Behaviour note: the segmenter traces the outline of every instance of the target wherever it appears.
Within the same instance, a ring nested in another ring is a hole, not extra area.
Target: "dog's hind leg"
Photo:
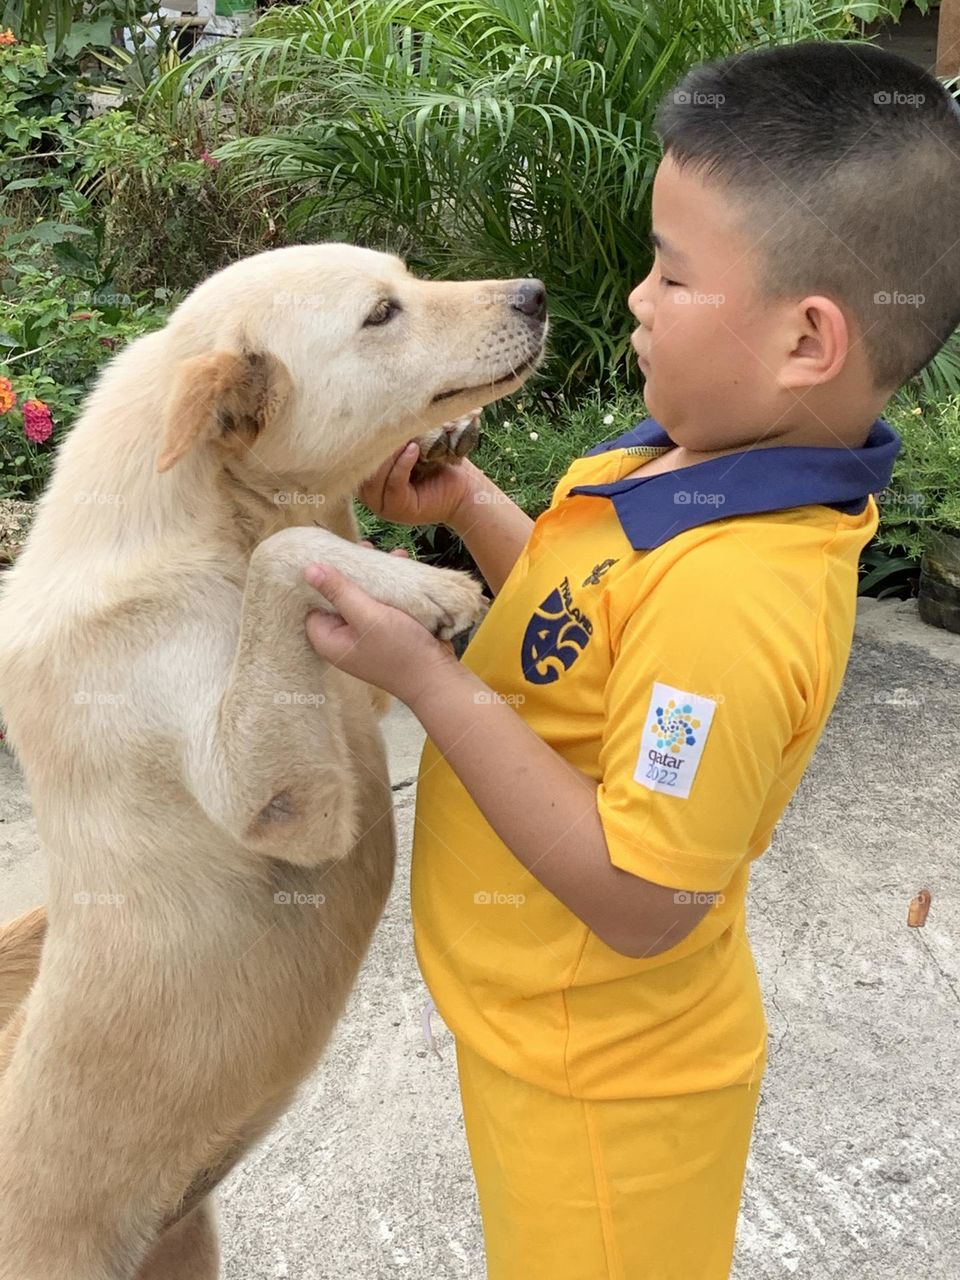
[[[183,1218],[163,1232],[132,1280],[217,1280],[219,1272],[219,1250],[213,1200],[208,1196]]]
[[[38,908],[0,926],[0,1030],[8,1023],[28,995],[38,973],[41,952],[47,924],[45,909]]]

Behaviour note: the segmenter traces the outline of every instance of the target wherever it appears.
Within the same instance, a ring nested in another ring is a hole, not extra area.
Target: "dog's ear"
[[[249,445],[277,416],[287,402],[292,386],[290,374],[283,362],[271,355],[251,352],[238,353],[223,350],[199,355],[185,361],[178,370],[164,414],[163,445],[156,462],[157,472],[166,472],[192,449],[206,441],[220,441],[229,447],[237,448]]]

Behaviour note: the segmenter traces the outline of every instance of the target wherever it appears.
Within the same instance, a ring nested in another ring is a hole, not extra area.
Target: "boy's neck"
[[[872,423],[863,429],[861,436],[856,442],[847,442],[836,438],[826,441],[821,438],[802,439],[794,435],[787,438],[780,436],[768,436],[745,445],[737,445],[713,451],[701,451],[689,450],[680,445],[671,446],[662,454],[629,474],[630,476],[642,474],[646,476],[677,470],[731,454],[767,448],[791,446],[832,448],[836,447],[861,448],[869,433]]]

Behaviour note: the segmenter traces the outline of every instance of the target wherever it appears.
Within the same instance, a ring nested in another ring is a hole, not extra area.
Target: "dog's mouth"
[[[528,370],[535,366],[539,360],[542,352],[538,351],[508,373],[496,379],[473,386],[463,387],[458,387],[445,391],[434,396],[432,402],[439,402],[471,391],[491,388],[516,379]]]

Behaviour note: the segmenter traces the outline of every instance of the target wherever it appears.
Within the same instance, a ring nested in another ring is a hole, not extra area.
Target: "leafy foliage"
[[[259,21],[250,37],[183,65],[161,80],[151,98],[180,116],[199,111],[211,95],[225,124],[217,154],[238,186],[257,185],[286,193],[288,232],[306,240],[338,237],[395,249],[415,267],[438,277],[543,277],[549,285],[557,357],[550,376],[572,390],[611,375],[632,379],[625,297],[630,284],[647,273],[650,191],[659,153],[651,122],[658,100],[693,62],[760,44],[857,34],[857,19],[875,16],[882,6],[755,0],[750,5],[718,0],[552,0],[313,0],[309,4],[272,9]],[[283,121],[266,131],[234,135],[230,121],[252,98]]]

